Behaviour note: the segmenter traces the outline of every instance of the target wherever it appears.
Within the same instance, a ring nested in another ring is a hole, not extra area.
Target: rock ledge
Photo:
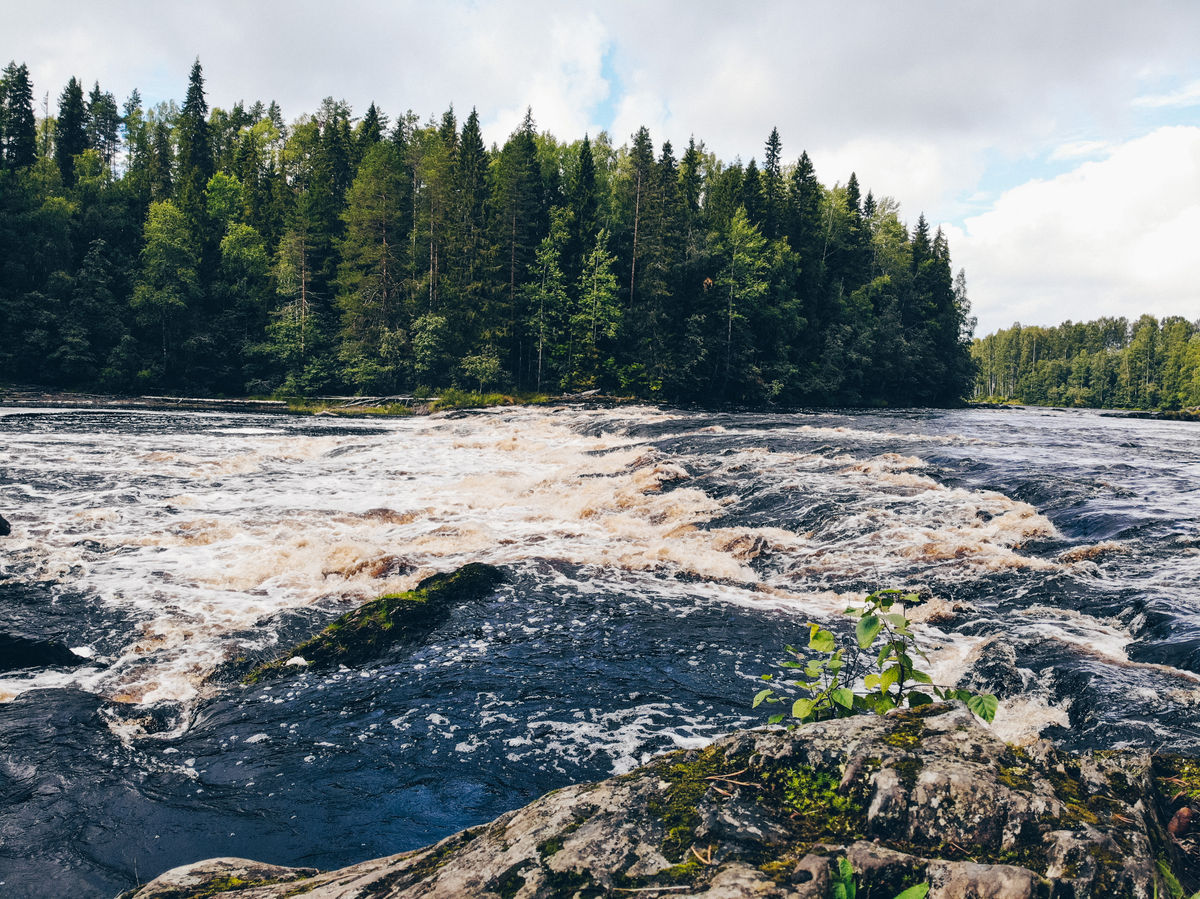
[[[1065,754],[1045,742],[1021,749],[1001,743],[959,703],[813,724],[793,730],[740,731],[700,751],[670,753],[627,775],[552,792],[523,808],[426,848],[323,873],[271,867],[233,859],[212,860],[172,870],[135,893],[137,899],[230,895],[243,899],[290,896],[524,899],[661,896],[666,897],[817,899],[831,895],[841,859],[849,860],[857,879],[859,899],[890,899],[909,887],[928,883],[932,899],[987,897],[993,899],[1180,896],[1192,877],[1190,859],[1168,828],[1180,779],[1157,769],[1176,795],[1169,800],[1156,786],[1156,764],[1149,756],[1130,753]]]

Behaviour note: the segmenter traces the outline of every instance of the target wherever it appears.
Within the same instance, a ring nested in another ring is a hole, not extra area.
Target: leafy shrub
[[[989,722],[996,716],[997,697],[934,684],[930,676],[916,667],[913,656],[929,661],[910,628],[904,604],[919,602],[918,596],[895,589],[884,589],[868,594],[862,606],[847,607],[845,614],[855,619],[854,639],[840,642],[834,633],[810,622],[807,652],[786,646],[789,657],[780,667],[801,671],[800,677],[776,681],[773,674],[762,674],[762,680],[776,683],[763,689],[754,697],[753,706],[791,702],[790,716],[803,723],[863,713],[882,714],[897,707],[917,707],[938,700],[962,699],[974,714]],[[771,724],[783,721],[788,712],[777,712],[770,717]]]

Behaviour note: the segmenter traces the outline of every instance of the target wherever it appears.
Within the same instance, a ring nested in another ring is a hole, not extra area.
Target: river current
[[[945,683],[1012,648],[1016,663],[993,727],[1010,741],[1047,737],[1069,748],[1145,747],[1200,754],[1200,437],[1196,424],[1034,409],[795,414],[716,414],[640,408],[518,408],[432,418],[354,420],[240,415],[0,408],[0,511],[13,525],[0,544],[0,635],[57,642],[88,658],[86,665],[0,672],[0,896],[111,896],[178,864],[222,854],[325,869],[421,846],[518,806],[555,787],[624,772],[667,749],[700,746],[731,729],[764,721],[748,701],[787,643],[802,642],[809,620],[844,628],[844,607],[874,587],[904,586],[930,597],[916,611],[935,677]],[[474,560],[503,566],[511,579],[488,598],[458,606],[430,635],[361,670],[315,671],[248,688],[228,674],[234,659],[268,659],[357,604]]]

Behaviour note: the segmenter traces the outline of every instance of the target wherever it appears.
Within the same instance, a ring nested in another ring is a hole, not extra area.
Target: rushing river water
[[[86,666],[0,673],[0,896],[109,896],[183,862],[224,854],[326,868],[416,847],[520,805],[557,786],[623,772],[666,749],[698,746],[737,726],[763,721],[748,707],[756,682],[811,620],[835,623],[847,602],[880,585],[927,590],[922,634],[942,683],[1012,647],[1017,663],[994,727],[1009,740],[1045,735],[1069,747],[1138,746],[1200,753],[1200,431],[1196,425],[1034,409],[775,415],[525,408],[451,417],[357,421],[216,414],[0,409],[0,509],[14,528],[0,543],[0,634],[59,642],[90,658]],[[459,606],[431,635],[363,670],[305,672],[258,688],[223,675],[236,657],[268,658],[360,602],[471,560],[503,565],[512,578],[491,597]]]

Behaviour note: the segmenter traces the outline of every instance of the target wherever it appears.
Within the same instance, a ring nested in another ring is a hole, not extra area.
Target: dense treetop
[[[1018,324],[975,341],[971,350],[978,367],[974,394],[975,398],[1014,400],[1028,404],[1172,410],[1200,406],[1200,325],[1177,316],[1158,320],[1148,314],[1131,323],[1124,318],[1103,318],[1087,323],[1067,322],[1056,327],[1023,327]]]
[[[780,134],[772,129],[759,160],[722,162],[694,138],[681,151],[640,129],[618,148],[604,132],[565,143],[537,129],[531,112],[501,146],[485,147],[474,110],[461,123],[453,109],[423,124],[411,112],[391,120],[373,103],[360,118],[332,98],[289,124],[274,102],[209,109],[199,60],[190,72],[184,103],[144,108],[136,90],[121,107],[111,94],[72,78],[59,96],[56,116],[35,117],[27,67],[9,64],[0,85],[0,379],[117,391],[174,390],[228,394],[354,391],[378,394],[450,386],[559,392],[594,388],[668,401],[811,404],[949,404],[966,395],[974,378],[965,278],[952,276],[947,240],[921,217],[911,229],[900,220],[896,202],[863,190],[852,172],[844,185],[822,186],[806,153],[786,165]]]

